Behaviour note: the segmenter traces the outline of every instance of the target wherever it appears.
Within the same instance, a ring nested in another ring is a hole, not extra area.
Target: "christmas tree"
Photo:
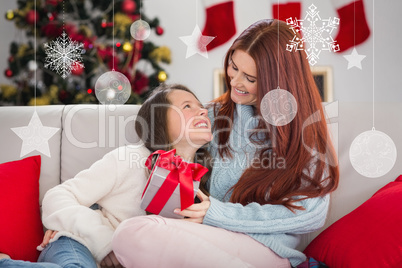
[[[164,46],[160,47],[149,41],[132,38],[130,28],[133,23],[141,19],[149,24],[151,30],[155,31],[157,35],[162,35],[164,31],[157,18],[150,19],[142,13],[140,0],[36,0],[36,6],[34,0],[18,0],[18,8],[14,10],[8,10],[5,15],[7,20],[14,22],[17,28],[26,33],[28,42],[24,43],[13,41],[10,46],[10,55],[8,59],[8,67],[5,71],[5,75],[12,81],[14,85],[0,85],[0,101],[4,104],[27,105],[42,104],[98,103],[94,90],[94,86],[98,77],[104,73],[113,70],[120,72],[126,76],[131,84],[132,91],[128,103],[140,104],[155,87],[166,80],[167,75],[161,65],[171,63],[170,49]],[[75,65],[67,76],[45,67],[47,54],[46,45],[62,36],[63,32],[67,33],[65,38],[76,44],[80,44],[82,62]]]

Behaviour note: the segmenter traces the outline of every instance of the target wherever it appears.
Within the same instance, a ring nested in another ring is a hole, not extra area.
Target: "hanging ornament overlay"
[[[131,94],[131,86],[130,82],[125,75],[119,72],[115,71],[110,71],[101,75],[97,80],[95,86],[95,93],[96,97],[100,103],[105,104],[122,104],[126,103],[129,98]]]
[[[130,28],[130,32],[133,38],[137,40],[144,40],[149,37],[149,36],[151,32],[150,26],[146,21],[139,19],[132,24]]]
[[[352,166],[358,173],[366,177],[373,178],[378,178],[388,173],[392,168],[396,162],[397,152],[395,144],[389,136],[382,132],[374,130],[364,132],[355,138],[350,148],[349,155]]]
[[[326,19],[321,19],[319,12],[314,4],[309,6],[305,19],[298,20],[297,18],[288,18],[286,21],[295,35],[286,48],[287,51],[292,51],[303,50],[307,53],[307,58],[311,66],[313,66],[318,62],[321,51],[325,51],[336,52],[340,50],[339,46],[333,39],[331,35],[337,28],[340,22],[340,19],[335,17]],[[296,34],[300,32],[303,38],[299,38]]]
[[[46,56],[45,61],[44,67],[52,70],[59,74],[64,80],[74,70],[83,68],[82,59],[81,55],[83,54],[84,50],[84,45],[75,41],[72,41],[68,35],[63,31],[62,35],[55,40],[44,44]]]
[[[48,141],[60,128],[51,127],[47,127],[43,126],[38,115],[36,111],[35,111],[28,125],[24,127],[10,128],[14,133],[23,140],[21,152],[20,157],[24,156],[35,150],[49,157],[50,157],[50,151]]]
[[[261,113],[264,119],[270,124],[276,126],[283,126],[289,123],[293,120],[297,113],[297,103],[294,97],[289,91],[282,89],[278,88],[270,91],[265,95],[261,101],[260,106]]]
[[[207,48],[205,47],[216,37],[208,36],[203,36],[198,25],[196,25],[191,35],[187,36],[179,37],[181,41],[183,41],[187,46],[186,59],[196,54],[198,54],[206,58],[208,58]]]
[[[349,55],[342,56],[348,61],[348,70],[352,68],[352,67],[356,67],[357,68],[362,69],[361,61],[367,56],[363,55],[359,55],[357,52],[356,48],[354,46],[352,53]]]

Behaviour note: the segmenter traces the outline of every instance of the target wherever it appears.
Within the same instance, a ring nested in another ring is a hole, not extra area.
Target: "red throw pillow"
[[[353,211],[343,217],[326,229],[311,242],[305,250],[304,253],[324,263],[330,267],[379,267],[383,268],[390,267],[402,267],[402,229],[401,225],[402,219],[402,174],[394,181],[386,185],[378,191],[368,200]]]
[[[39,195],[39,183],[41,160],[40,155],[30,157],[17,161],[0,164],[0,252],[10,255],[12,259],[36,262],[40,253],[35,248],[41,243],[43,236],[43,229],[40,216]]]

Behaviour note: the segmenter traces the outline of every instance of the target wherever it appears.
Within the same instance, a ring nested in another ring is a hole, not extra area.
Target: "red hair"
[[[278,204],[283,205],[292,210],[304,208],[294,203],[304,199],[322,196],[329,193],[337,188],[339,177],[339,173],[335,151],[330,139],[322,106],[320,95],[315,83],[304,51],[289,52],[285,51],[287,43],[293,38],[294,34],[284,22],[276,20],[262,20],[255,23],[245,30],[234,42],[225,57],[225,80],[228,91],[219,98],[214,101],[216,121],[214,125],[214,130],[231,129],[236,105],[231,98],[231,92],[230,79],[227,74],[227,69],[235,50],[242,50],[248,54],[254,59],[257,69],[257,94],[256,115],[261,118],[250,139],[262,149],[257,149],[256,156],[259,160],[246,169],[239,180],[232,188],[231,202],[245,205],[252,202],[256,202],[260,204]],[[260,103],[265,94],[271,90],[275,89],[279,86],[292,94],[296,98],[298,110],[295,117],[289,124],[282,126],[274,126],[264,121],[260,110]],[[228,146],[230,131],[221,131],[217,134],[219,147],[218,151],[221,157],[232,157],[231,148]],[[260,161],[269,157],[281,158],[285,160],[286,168],[264,167]],[[255,138],[258,130],[264,130],[264,147]],[[315,122],[305,127],[304,123],[309,121],[313,117]],[[318,152],[314,157],[311,148]]]

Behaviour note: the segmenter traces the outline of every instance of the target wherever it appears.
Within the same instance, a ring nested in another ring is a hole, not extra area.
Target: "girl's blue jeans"
[[[7,259],[0,260],[0,267],[15,268],[23,268],[27,267],[38,268],[61,268],[59,267],[68,268],[97,268],[96,262],[93,257],[90,251],[85,246],[74,240],[70,238],[66,237],[60,237],[58,240],[51,243],[43,250],[38,259],[38,263],[34,263]]]

